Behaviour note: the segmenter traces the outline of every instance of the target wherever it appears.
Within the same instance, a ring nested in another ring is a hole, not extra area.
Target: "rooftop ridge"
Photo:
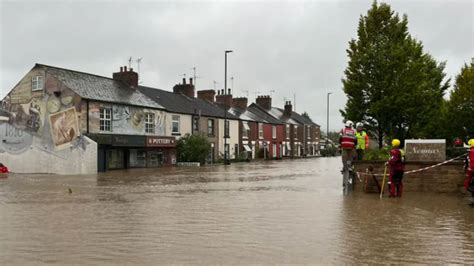
[[[36,63],[35,66],[39,66],[56,69],[61,70],[83,74],[87,75],[94,76],[111,80],[113,80],[113,78],[102,76],[95,74],[79,71],[70,69],[53,66],[44,64]]]

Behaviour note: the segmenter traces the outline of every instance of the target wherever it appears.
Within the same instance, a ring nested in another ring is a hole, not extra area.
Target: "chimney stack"
[[[173,88],[173,92],[177,94],[181,94],[191,98],[195,98],[195,88],[193,84],[186,84],[186,80],[187,79],[183,78],[183,84],[176,84]]]
[[[135,90],[138,86],[138,73],[134,72],[132,67],[128,72],[127,70],[127,66],[123,66],[125,67],[120,67],[120,72],[117,72],[113,73],[113,79],[117,81],[119,81],[123,83],[129,87]]]
[[[289,117],[290,116],[292,115],[292,108],[291,101],[286,101],[285,103],[284,110],[284,114]]]
[[[272,105],[271,104],[271,100],[272,100],[270,96],[268,95],[264,95],[266,96],[258,96],[256,100],[256,104],[263,108],[263,109],[267,110],[271,109]]]
[[[232,105],[233,107],[238,108],[244,110],[247,108],[248,103],[248,99],[245,97],[240,97],[238,98],[233,98],[232,101]]]
[[[215,91],[213,90],[202,90],[197,92],[197,96],[199,99],[206,100],[212,102],[214,102],[215,95]]]
[[[229,107],[233,106],[232,101],[232,96],[229,92],[229,94],[224,93],[227,91],[224,89],[222,89],[221,92],[221,94],[216,96],[216,100],[214,100],[218,103],[221,103],[228,107]]]

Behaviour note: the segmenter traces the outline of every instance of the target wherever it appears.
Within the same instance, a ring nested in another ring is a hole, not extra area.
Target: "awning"
[[[252,151],[248,145],[243,145],[244,149],[249,152],[251,152]]]
[[[244,129],[246,130],[250,130],[250,129],[247,122],[244,121],[243,124]]]

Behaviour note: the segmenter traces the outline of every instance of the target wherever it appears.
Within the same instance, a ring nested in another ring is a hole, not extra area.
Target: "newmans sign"
[[[405,157],[406,161],[421,161],[438,162],[445,161],[446,157],[446,144],[444,139],[422,139],[418,140],[414,139],[405,140]]]

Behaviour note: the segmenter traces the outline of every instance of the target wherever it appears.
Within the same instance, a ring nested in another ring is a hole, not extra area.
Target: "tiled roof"
[[[199,114],[205,116],[221,118],[225,118],[225,112],[223,108],[216,104],[208,101],[196,98],[191,98],[181,94],[177,94],[172,92],[143,86],[139,86],[139,90],[146,95],[159,104],[165,107],[168,111],[172,112],[188,114]],[[229,119],[237,119],[239,118],[228,112],[226,117]]]
[[[36,67],[44,68],[47,73],[52,75],[84,99],[88,99],[116,103],[131,105],[154,108],[161,109],[165,108],[136,89],[131,89],[121,82],[109,78],[91,74],[46,65],[36,64]]]
[[[228,112],[237,117],[241,120],[247,121],[251,121],[265,123],[269,123],[262,118],[258,116],[246,109],[247,110],[238,109],[240,108],[231,107]]]
[[[267,112],[269,110],[265,110],[256,104],[254,103],[252,103],[248,108],[249,111],[253,113],[267,121],[268,123],[273,124],[283,124],[286,123],[282,120],[275,117],[271,115]]]
[[[266,111],[267,113],[273,117],[278,119],[283,122],[289,124],[297,125],[301,124],[300,122],[296,121],[290,117],[285,115],[283,110],[278,108],[272,107],[271,109]]]

